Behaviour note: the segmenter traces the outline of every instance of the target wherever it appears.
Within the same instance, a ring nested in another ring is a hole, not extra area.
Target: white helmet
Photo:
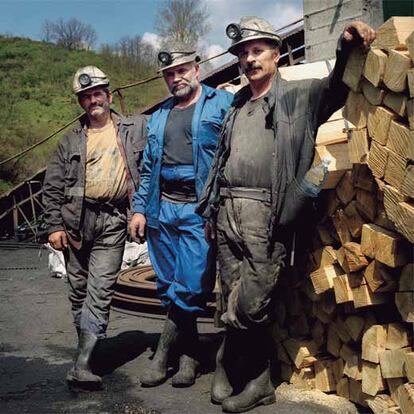
[[[92,88],[101,85],[105,86],[109,86],[109,80],[105,74],[98,68],[94,66],[88,66],[81,68],[75,73],[73,81],[73,90],[76,95],[81,92]]]

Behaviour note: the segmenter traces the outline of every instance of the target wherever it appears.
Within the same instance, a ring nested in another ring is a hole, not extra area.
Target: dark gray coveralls
[[[69,247],[65,252],[68,278],[69,294],[75,326],[79,330],[90,332],[99,338],[105,336],[109,315],[110,304],[116,280],[121,264],[127,232],[127,215],[128,199],[119,204],[89,200],[85,198],[86,132],[86,123],[87,119],[86,114],[75,127],[63,137],[47,169],[43,186],[43,200],[45,207],[45,218],[49,234],[64,229],[69,236]],[[142,154],[146,141],[146,123],[143,115],[129,118],[119,116],[112,111],[112,116],[119,137],[118,145],[127,170],[128,190],[130,196],[139,186],[139,169],[142,162]]]
[[[290,246],[292,234],[301,217],[305,216],[310,200],[303,192],[299,185],[312,164],[314,153],[314,144],[318,128],[323,123],[337,110],[344,105],[349,90],[341,80],[350,50],[342,40],[342,36],[338,43],[336,66],[327,78],[285,82],[277,73],[266,99],[266,121],[262,128],[274,130],[274,148],[269,166],[271,178],[268,201],[258,188],[235,189],[226,187],[225,169],[230,155],[234,123],[241,109],[252,98],[250,89],[248,85],[237,93],[224,124],[213,164],[197,212],[207,219],[217,223],[218,259],[222,290],[227,309],[222,318],[226,325],[226,347],[231,355],[244,354],[251,360],[250,380],[266,366],[270,353],[269,337],[266,332],[274,305],[274,294],[280,270],[285,264],[287,246]],[[262,137],[253,137],[259,146]],[[259,360],[251,357],[260,354]]]

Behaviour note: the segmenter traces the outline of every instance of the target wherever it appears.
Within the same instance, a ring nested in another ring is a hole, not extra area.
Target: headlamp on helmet
[[[227,26],[226,30],[226,34],[231,40],[240,39],[242,36],[242,29],[240,25],[235,23],[231,23]]]

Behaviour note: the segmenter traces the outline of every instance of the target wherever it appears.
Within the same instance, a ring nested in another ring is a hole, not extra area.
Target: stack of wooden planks
[[[357,128],[350,131],[351,138],[349,146],[351,162],[367,162],[384,194],[384,204],[387,215],[394,223],[398,231],[414,243],[414,60],[414,17],[392,17],[377,30],[377,38],[368,54],[358,51],[353,54],[344,76],[344,81],[351,89],[344,111],[344,117]]]
[[[282,379],[301,387],[335,393],[370,409],[375,413],[414,413],[414,363],[413,340],[414,306],[414,269],[413,258],[414,224],[410,211],[414,208],[413,199],[414,179],[414,125],[409,123],[414,91],[407,86],[413,69],[414,43],[414,17],[394,18],[381,25],[374,47],[368,53],[356,52],[351,58],[343,79],[352,89],[341,122],[340,131],[346,135],[343,140],[338,130],[331,142],[328,134],[317,141],[315,165],[325,156],[331,156],[330,175],[318,203],[318,222],[312,240],[312,248],[306,258],[299,258],[300,266],[288,270],[279,282],[280,296],[275,309],[275,322],[271,328]],[[409,56],[410,64],[395,63],[396,56]],[[404,113],[400,107],[386,102],[405,102]],[[377,74],[382,66],[383,76]],[[372,68],[373,61],[380,65]]]

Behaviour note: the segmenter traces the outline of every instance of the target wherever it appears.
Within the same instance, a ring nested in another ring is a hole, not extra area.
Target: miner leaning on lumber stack
[[[226,328],[224,340],[219,350],[211,394],[212,402],[221,403],[225,412],[244,412],[260,404],[269,404],[275,401],[274,388],[271,382],[269,368],[271,345],[268,329],[278,275],[285,264],[300,215],[306,214],[306,207],[310,200],[317,195],[327,174],[327,159],[315,168],[311,168],[314,150],[314,141],[318,128],[332,113],[343,105],[349,89],[342,82],[343,71],[350,52],[355,47],[368,47],[375,38],[375,32],[364,23],[355,20],[346,27],[338,42],[336,66],[330,76],[324,79],[288,82],[282,80],[277,70],[280,54],[281,40],[267,20],[255,17],[245,17],[237,24],[228,25],[226,32],[232,42],[229,51],[238,57],[240,65],[250,83],[237,93],[224,125],[213,165],[198,210],[210,222],[206,227],[206,238],[217,238],[221,285],[227,308],[222,318]]]

